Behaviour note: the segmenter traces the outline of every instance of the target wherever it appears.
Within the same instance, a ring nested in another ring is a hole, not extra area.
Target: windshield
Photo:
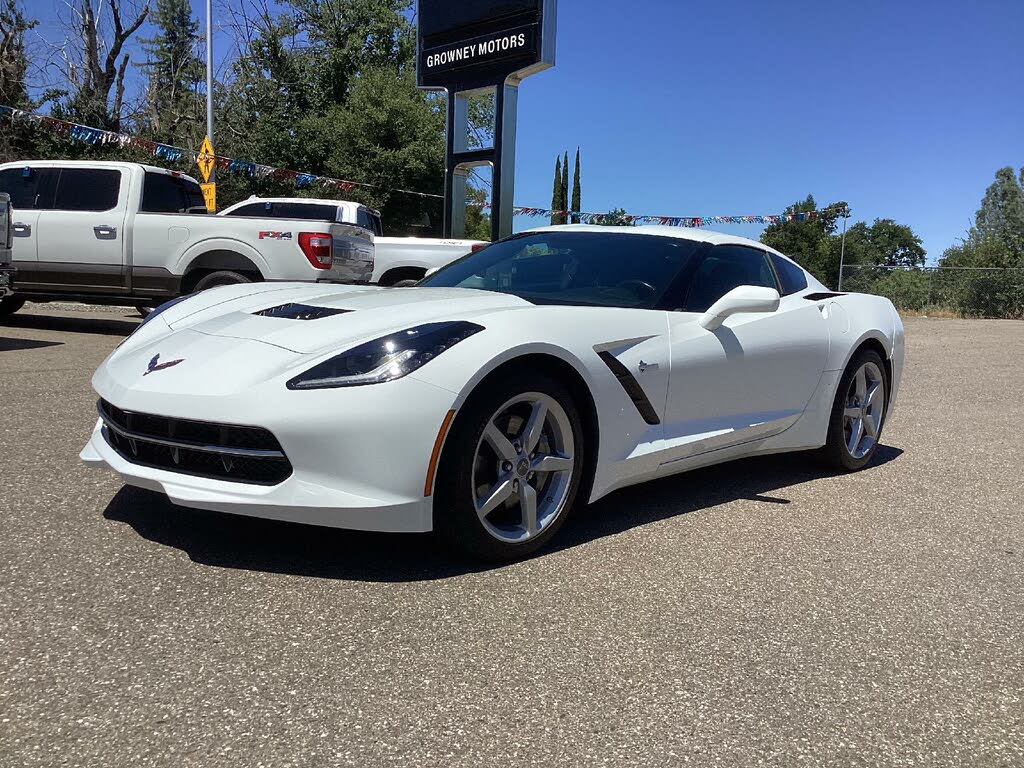
[[[525,234],[495,243],[444,268],[419,284],[428,287],[459,287],[513,294],[536,304],[561,304],[653,309],[657,307],[679,274],[693,259],[701,244],[687,239],[611,232],[574,232],[565,230]]]

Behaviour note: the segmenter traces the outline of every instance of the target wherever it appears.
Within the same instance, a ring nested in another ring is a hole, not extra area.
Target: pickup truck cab
[[[488,243],[482,241],[407,237],[384,237],[380,212],[357,203],[341,200],[294,198],[260,198],[255,196],[222,211],[219,215],[231,217],[256,215],[265,211],[278,210],[287,211],[289,216],[357,225],[372,231],[374,238],[374,262],[372,270],[372,282],[387,286],[411,284],[423,278],[427,272],[441,267]]]
[[[0,193],[0,300],[11,294],[14,280],[14,269],[12,263],[12,242],[13,238],[12,215],[12,209],[9,195]]]
[[[373,263],[365,261],[367,252],[372,253],[372,234],[359,226],[276,217],[228,218],[208,215],[198,183],[187,175],[136,163],[76,161],[30,161],[0,165],[0,191],[10,195],[13,203],[14,265],[18,270],[18,283],[14,295],[0,300],[0,316],[16,311],[26,301],[72,300],[149,307],[177,296],[219,285],[268,280],[307,281],[343,281],[369,278]]]

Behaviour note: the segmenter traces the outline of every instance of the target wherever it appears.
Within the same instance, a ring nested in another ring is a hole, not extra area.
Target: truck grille
[[[97,407],[104,425],[103,434],[109,445],[125,460],[138,465],[184,474],[226,481],[270,486],[281,483],[292,474],[292,467],[276,438],[267,430],[261,428],[185,420],[125,411],[101,399]]]

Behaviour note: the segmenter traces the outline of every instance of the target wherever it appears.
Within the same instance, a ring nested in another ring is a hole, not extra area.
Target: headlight
[[[292,390],[332,388],[365,385],[385,382],[400,378],[419,368],[455,344],[483,330],[482,326],[462,321],[425,324],[365,343],[321,363],[287,382],[287,387]]]

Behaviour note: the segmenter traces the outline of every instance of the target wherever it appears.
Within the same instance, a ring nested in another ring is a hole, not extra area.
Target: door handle
[[[104,240],[109,240],[116,239],[117,233],[117,228],[104,225],[99,225],[94,227],[95,236],[99,239]]]
[[[14,236],[17,237],[27,237],[31,236],[31,226],[23,223],[16,222],[12,224]]]

